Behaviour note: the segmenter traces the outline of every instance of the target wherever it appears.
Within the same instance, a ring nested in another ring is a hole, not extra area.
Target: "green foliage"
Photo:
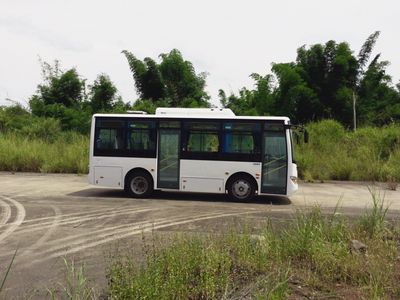
[[[380,53],[367,65],[379,32],[375,32],[366,40],[357,58],[353,53],[346,42],[338,43],[330,41],[324,44],[316,44],[309,47],[303,46],[298,49],[296,61],[288,63],[274,63],[272,67],[272,75],[268,74],[264,76],[254,74],[250,75],[255,81],[255,86],[251,90],[244,88],[240,90],[237,96],[233,94],[227,97],[224,91],[220,89],[219,96],[222,106],[231,108],[237,115],[282,115],[289,116],[294,123],[305,123],[329,118],[339,121],[346,127],[352,127],[353,121],[353,101],[355,101],[359,124],[364,125],[372,124],[379,125],[389,124],[400,120],[400,92],[392,86],[390,76],[386,75],[387,61],[379,61]]]
[[[61,132],[61,128],[60,121],[50,118],[32,118],[32,123],[28,126],[23,127],[20,131],[21,136],[24,136],[31,139],[40,139],[46,142],[52,143],[56,141],[59,136]]]
[[[153,59],[147,57],[142,61],[136,58],[133,54],[126,50],[122,51],[128,61],[135,82],[135,86],[140,96],[141,101],[149,101],[156,105],[161,101],[173,107],[208,107],[209,96],[204,90],[206,73],[196,74],[192,63],[183,59],[182,55],[176,48],[168,53],[160,55],[161,61],[158,65]]]
[[[386,217],[387,213],[389,207],[385,204],[384,195],[382,196],[379,191],[369,188],[370,193],[372,197],[372,207],[368,210],[360,217],[359,222],[360,230],[371,238],[382,236],[385,232],[387,225]]]
[[[310,140],[308,144],[302,144],[295,145],[295,149],[299,172],[300,177],[309,180],[327,180],[331,179],[338,180],[361,180],[384,181],[400,181],[399,153],[400,149],[400,129],[398,125],[391,125],[380,128],[374,127],[367,127],[361,128],[354,132],[346,130],[341,124],[336,121],[330,120],[326,120],[315,123],[311,123],[307,126],[310,136]]]
[[[86,174],[88,171],[89,141],[87,137],[73,132],[58,134],[56,138],[51,144],[46,140],[35,138],[31,138],[15,133],[10,133],[0,134],[0,170],[5,171],[12,171],[62,173],[75,173]]]
[[[223,293],[228,284],[230,264],[226,251],[221,251],[222,249],[213,243],[206,246],[200,239],[194,238],[189,240],[177,237],[172,243],[169,248],[156,248],[148,249],[146,256],[146,267],[140,267],[128,257],[124,257],[123,261],[115,261],[109,270],[109,293],[111,299],[199,299],[203,298],[214,299],[219,295]]]
[[[112,110],[116,101],[116,97],[117,89],[110,79],[107,74],[100,74],[94,82],[93,85],[89,86],[89,94],[90,104],[93,113],[98,112],[108,112]]]
[[[242,285],[249,284],[260,274],[271,274],[269,285],[260,285],[266,277],[258,278],[257,294],[269,295],[275,299],[283,299],[287,292],[287,281],[288,271],[273,270],[267,259],[268,255],[267,249],[259,243],[247,232],[241,233],[233,232],[225,236],[210,236],[206,238],[198,236],[191,237],[181,236],[176,236],[169,240],[154,241],[154,245],[144,245],[145,262],[141,265],[128,254],[117,253],[111,261],[108,270],[108,279],[110,299],[218,299],[241,293],[237,289]]]
[[[89,282],[86,275],[85,264],[77,265],[74,260],[68,260],[67,258],[63,258],[66,273],[65,276],[65,283],[59,283],[61,290],[56,288],[52,289],[48,289],[48,293],[51,299],[55,300],[57,299],[80,300],[84,300],[97,299],[97,296],[93,288],[89,287]]]
[[[107,74],[100,74],[89,88],[89,96],[86,95],[86,80],[81,78],[75,68],[65,71],[60,70],[59,61],[55,61],[53,66],[45,62],[42,65],[43,83],[38,85],[37,93],[30,98],[29,105],[32,115],[41,118],[52,118],[58,121],[63,131],[72,130],[84,134],[89,133],[91,117],[92,114],[98,112],[126,112],[130,105],[125,104],[120,97],[117,97],[117,89],[110,79]],[[0,116],[0,127],[2,123]],[[30,114],[26,111],[26,115]]]
[[[71,69],[64,72],[60,70],[58,61],[56,61],[53,66],[47,63],[42,63],[42,70],[44,82],[38,85],[38,89],[37,94],[32,96],[29,102],[30,109],[33,115],[38,117],[53,118],[59,120],[63,130],[72,130],[84,133],[89,132],[91,111],[84,101],[85,97],[85,80],[81,79],[79,75],[75,69]]]
[[[57,138],[61,131],[61,126],[59,121],[51,118],[41,118],[31,115],[26,109],[19,105],[13,105],[15,106],[4,107],[0,107],[0,133],[15,133],[25,137],[41,139],[47,142],[54,142],[56,138]]]
[[[3,132],[11,130],[18,130],[26,126],[30,125],[31,120],[29,112],[25,109],[19,104],[11,106],[5,107],[0,106],[0,132]]]
[[[141,259],[131,252],[120,251],[112,254],[107,273],[109,298],[114,299],[281,299],[302,297],[313,298],[327,298],[335,295],[340,299],[341,293],[351,291],[360,298],[371,299],[395,298],[400,266],[398,260],[399,250],[397,246],[398,232],[390,228],[384,220],[386,212],[384,205],[373,194],[373,206],[365,211],[365,215],[355,222],[351,222],[341,214],[338,207],[330,214],[323,214],[318,206],[296,213],[293,221],[284,222],[284,226],[273,227],[271,222],[266,222],[257,235],[246,229],[237,228],[227,233],[204,235],[180,235],[169,238],[154,238],[149,245],[143,236],[144,245]],[[349,243],[353,238],[365,243],[368,249],[366,255],[349,249]],[[370,234],[370,229],[378,230],[387,234]]]
[[[38,85],[38,94],[45,105],[54,104],[58,103],[68,107],[76,106],[83,100],[83,93],[85,85],[85,81],[81,79],[75,68],[73,68],[64,72],[60,70],[59,62],[55,61],[53,66],[47,63],[42,63],[42,72],[44,83]]]

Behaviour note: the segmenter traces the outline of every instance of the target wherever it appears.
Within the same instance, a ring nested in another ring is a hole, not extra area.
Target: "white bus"
[[[233,200],[247,201],[256,195],[290,195],[298,189],[297,178],[297,167],[294,160],[289,117],[261,117],[237,116],[229,109],[157,108],[155,115],[139,114],[94,114],[92,120],[90,146],[89,182],[94,185],[125,189],[132,197],[143,198],[147,197],[155,190],[194,192],[205,193],[228,193]]]

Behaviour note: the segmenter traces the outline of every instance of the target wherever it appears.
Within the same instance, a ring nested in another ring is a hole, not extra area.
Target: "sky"
[[[204,0],[200,1],[182,0],[113,1],[93,0],[0,0],[0,106],[16,101],[26,106],[30,96],[36,92],[37,85],[42,82],[39,58],[47,62],[59,60],[64,71],[75,66],[80,75],[91,84],[100,73],[108,74],[126,103],[138,99],[126,58],[120,52],[127,49],[140,59],[147,57],[157,58],[160,53],[166,53],[175,48],[181,51],[185,59],[192,62],[197,73],[207,72],[207,90],[214,104],[218,104],[218,90],[223,89],[228,93],[237,93],[240,88],[254,86],[249,75],[254,72],[262,74],[270,73],[271,63],[295,61],[296,49],[301,46],[327,42],[331,40],[348,42],[356,55],[367,37],[378,29],[381,33],[373,53],[382,53],[381,59],[391,61],[387,70],[395,85],[400,79],[400,42],[399,38],[400,18],[400,2],[395,0],[338,0],[334,1],[312,0],[282,0],[278,1],[256,0],[239,1],[233,0]]]

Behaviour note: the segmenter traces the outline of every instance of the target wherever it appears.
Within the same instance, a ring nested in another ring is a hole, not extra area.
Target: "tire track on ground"
[[[62,217],[70,217],[88,214],[104,212],[112,211],[118,209],[122,209],[123,206],[121,206],[116,208],[114,207],[106,208],[102,209],[98,209],[87,211],[82,211],[74,213],[63,214]],[[41,221],[50,220],[54,218],[54,216],[48,216],[46,217],[41,217],[37,218],[29,219],[24,220],[23,223],[24,225],[30,223],[38,222]]]
[[[33,250],[37,249],[38,248],[47,241],[57,228],[60,222],[62,216],[61,214],[61,210],[57,207],[53,205],[52,206],[52,210],[53,208],[55,214],[54,216],[52,225],[50,227],[42,237],[38,239],[35,243],[25,250],[21,255],[22,256],[31,254]]]
[[[46,244],[46,251],[61,249],[71,245],[72,244],[79,244],[95,239],[99,239],[99,237],[105,237],[110,235],[114,235],[128,230],[140,228],[162,222],[163,223],[184,219],[186,219],[191,216],[182,216],[182,214],[174,216],[165,217],[156,219],[142,221],[133,223],[123,224],[118,225],[106,228],[94,230],[90,232],[82,233],[75,235],[69,236],[59,239],[53,240]],[[204,214],[201,216],[208,215],[206,216],[215,215],[219,215],[223,212],[217,212]],[[56,245],[52,249],[48,247],[52,245]],[[73,241],[66,244],[64,243],[68,241]],[[89,239],[84,237],[89,236]],[[94,238],[93,235],[97,235]]]
[[[1,208],[0,223],[0,228],[7,223],[11,216],[11,209],[10,205],[6,202],[0,199],[0,206],[2,209]]]
[[[25,217],[26,213],[25,209],[23,205],[17,201],[11,198],[3,196],[0,196],[3,200],[6,200],[10,202],[14,205],[17,210],[17,213],[14,222],[9,223],[5,225],[6,229],[3,233],[0,234],[0,243],[5,239],[14,231],[21,225]]]
[[[192,217],[181,217],[173,219],[168,219],[164,221],[152,222],[146,222],[143,224],[132,224],[126,228],[106,234],[98,235],[94,238],[82,240],[82,239],[68,244],[75,246],[66,250],[61,250],[65,246],[58,246],[49,249],[45,252],[39,253],[35,256],[41,256],[46,255],[45,257],[33,259],[30,256],[28,264],[30,266],[54,258],[67,255],[98,246],[107,243],[120,239],[125,238],[163,228],[205,220],[254,213],[254,211],[249,211],[245,212],[225,213],[217,213],[211,214],[209,213]]]
[[[123,224],[111,227],[92,230],[88,232],[83,233],[76,235],[68,236],[60,239],[49,241],[45,244],[47,251],[52,244],[57,244],[63,241],[72,240],[77,237],[82,236],[89,236],[93,239],[97,239],[98,237],[93,235],[95,234],[113,230],[133,225],[129,223],[127,224]],[[113,213],[110,215],[105,215],[101,217],[106,218],[118,216],[128,214],[133,214],[157,210],[161,208],[146,208],[142,209],[136,208],[131,208],[133,209],[123,211],[118,213]],[[90,217],[88,218],[81,219],[70,221],[64,222],[61,219],[57,224],[57,226],[62,226],[66,224],[72,224],[82,222],[88,220],[94,220]],[[50,230],[54,231],[55,229],[52,224],[47,226],[39,228],[34,228],[31,230],[28,229],[24,231],[22,230],[17,233],[24,233],[31,232],[45,228],[50,227]],[[1,257],[12,255],[13,251],[5,252],[0,254],[0,258]],[[64,248],[69,245],[62,245],[61,248]],[[97,219],[101,219],[98,216]],[[149,222],[145,221],[141,223]]]
[[[110,214],[99,213],[90,215],[85,215],[78,217],[67,218],[60,221],[59,225],[63,226],[64,225],[68,225],[72,224],[81,223],[88,221],[97,220],[112,217],[116,215],[121,216],[119,215],[124,215],[139,212],[143,212],[160,209],[158,208],[140,208],[136,207],[129,209],[123,209],[115,211],[111,211]],[[24,226],[19,229],[16,233],[20,234],[22,233],[26,233],[44,229],[52,226],[53,222],[47,222],[43,223],[39,223],[31,225]]]

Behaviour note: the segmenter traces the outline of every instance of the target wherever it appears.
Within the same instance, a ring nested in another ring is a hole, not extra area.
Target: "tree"
[[[45,83],[38,85],[38,91],[45,105],[58,103],[67,107],[71,107],[80,103],[84,99],[85,80],[81,79],[75,68],[70,69],[64,72],[61,70],[59,62],[56,60],[53,66],[46,62],[40,61],[42,66],[42,75]]]
[[[133,54],[126,50],[121,51],[125,56],[127,60],[134,79],[136,89],[141,99],[148,99],[154,101],[167,97],[166,96],[164,83],[159,70],[159,67],[155,61],[150,58],[145,58],[143,62],[136,58]]]
[[[321,106],[314,91],[309,87],[301,75],[303,72],[302,68],[293,63],[284,63],[280,64],[273,64],[272,71],[276,75],[278,83],[274,92],[275,102],[273,114],[289,116],[293,121],[302,123],[308,121],[317,119],[321,111]]]
[[[358,90],[358,96],[360,100],[358,103],[359,118],[359,122],[366,124],[370,123],[380,125],[389,123],[400,119],[400,94],[391,85],[391,77],[386,74],[386,68],[389,62],[385,61],[378,62],[378,55],[370,64],[364,74]]]
[[[305,86],[312,90],[314,96],[311,103],[303,103],[311,106],[303,108],[303,110],[311,110],[313,114],[313,118],[309,119],[310,116],[306,116],[306,120],[318,120],[324,118],[334,118],[349,126],[351,122],[351,84],[354,80],[356,73],[356,58],[352,55],[352,51],[347,43],[340,43],[338,44],[334,41],[329,41],[323,45],[317,44],[312,46],[307,50],[305,46],[298,48],[295,69],[305,83]]]
[[[205,107],[209,106],[209,95],[204,91],[206,75],[205,73],[196,74],[195,70],[191,62],[184,60],[181,53],[176,48],[168,53],[159,55],[161,61],[158,65],[152,58],[147,57],[142,61],[136,58],[133,54],[126,50],[122,51],[127,60],[135,82],[135,86],[141,100],[150,100],[156,107],[158,102],[166,103],[170,106],[179,107]]]
[[[60,121],[63,130],[74,130],[83,133],[88,133],[90,126],[90,117],[91,113],[86,104],[85,100],[86,96],[85,91],[85,80],[81,79],[75,68],[70,69],[66,71],[62,71],[57,60],[53,66],[47,63],[42,63],[42,73],[44,82],[38,85],[37,93],[30,98],[29,105],[31,111],[33,115],[40,117],[54,118]]]
[[[353,100],[353,129],[356,130],[357,126],[356,105],[358,94],[360,90],[361,82],[363,81],[363,77],[365,73],[364,69],[370,57],[372,51],[377,39],[379,36],[380,32],[376,31],[367,38],[359,52],[357,62],[357,70],[354,82],[353,83],[353,92],[352,96]],[[371,61],[375,64],[379,58],[380,54],[379,54]]]
[[[100,74],[96,79],[93,84],[89,86],[89,100],[92,112],[94,113],[99,112],[107,112],[112,110],[116,101],[116,97],[117,89],[113,83],[110,79],[108,75],[104,74]]]
[[[210,97],[208,95],[204,90],[206,83],[206,73],[196,74],[195,70],[192,63],[183,59],[182,54],[177,49],[173,49],[169,53],[159,55],[162,60],[159,66],[160,71],[165,84],[167,95],[171,100],[171,105],[175,107],[185,103],[198,106],[200,107],[209,105],[208,101]]]

